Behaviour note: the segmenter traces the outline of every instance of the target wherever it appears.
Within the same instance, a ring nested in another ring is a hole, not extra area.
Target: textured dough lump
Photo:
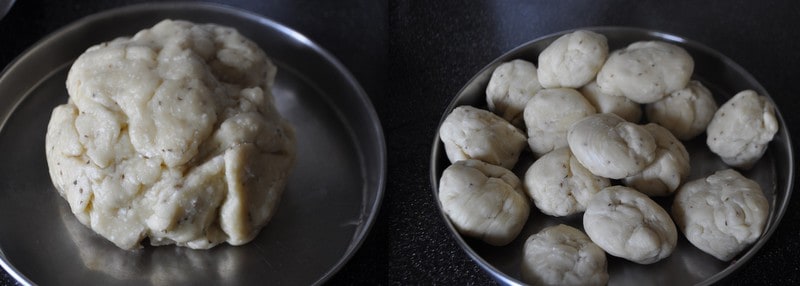
[[[295,157],[295,138],[293,128],[278,113],[270,90],[277,69],[258,46],[231,28],[215,25],[165,20],[129,38],[120,38],[88,48],[72,65],[67,80],[68,102],[53,109],[46,136],[46,153],[51,177],[57,190],[68,202],[72,211],[82,223],[123,249],[137,248],[147,237],[152,245],[174,244],[197,249],[206,249],[223,242],[238,245],[249,242],[273,216]]]
[[[444,146],[447,155],[451,162],[468,159],[475,159],[510,169],[516,164],[520,154],[525,147],[526,137],[518,128],[491,112],[469,106],[458,106],[445,119],[440,128],[439,134]]]
[[[607,39],[604,35],[584,30],[579,30],[559,37],[539,54],[538,59],[539,66],[538,77],[543,88],[578,88],[593,80],[608,56],[608,48]]]
[[[765,96],[759,95],[754,90],[746,90],[738,93],[719,108],[714,115],[706,130],[707,135],[706,142],[711,151],[720,156],[725,163],[731,166],[744,169],[749,169],[763,156],[769,143],[780,128],[775,113],[775,107]]]
[[[606,285],[609,278],[607,270],[607,260],[604,251],[590,240],[588,236],[579,230],[570,226],[561,224],[556,226],[547,227],[538,233],[530,236],[525,242],[521,273],[524,281],[532,285]]]
[[[528,101],[542,88],[538,80],[537,71],[535,64],[520,59],[516,59],[500,65],[494,70],[487,86],[486,93],[488,109],[520,128],[524,127],[523,115],[523,111]]]

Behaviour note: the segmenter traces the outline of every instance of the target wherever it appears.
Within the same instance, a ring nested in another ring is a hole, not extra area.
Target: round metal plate
[[[764,233],[760,239],[730,262],[722,262],[692,246],[681,234],[676,249],[670,257],[652,265],[641,265],[608,255],[609,285],[667,285],[712,284],[731,274],[750,258],[754,256],[775,230],[788,205],[794,179],[794,159],[789,135],[783,117],[777,112],[781,127],[771,143],[765,156],[750,171],[742,171],[743,175],[759,183],[770,203],[770,214]],[[610,50],[622,48],[635,41],[658,40],[674,43],[686,49],[694,57],[695,67],[693,78],[699,80],[711,90],[720,105],[741,90],[752,89],[763,95],[769,96],[766,90],[744,69],[723,55],[697,42],[673,35],[647,30],[622,27],[583,28],[606,35]],[[520,234],[511,244],[501,247],[494,247],[475,239],[461,236],[442,212],[443,217],[459,245],[484,269],[500,282],[506,284],[520,284],[520,262],[522,258],[524,243],[527,237],[548,226],[563,223],[582,229],[582,214],[559,218],[544,215],[532,205],[532,211],[527,223]],[[501,63],[519,58],[536,63],[539,53],[558,37],[571,31],[563,31],[534,40],[518,47],[496,59],[474,76],[454,98],[442,117],[442,121],[456,106],[469,105],[486,109],[485,91],[492,72]],[[705,135],[684,143],[690,153],[692,170],[689,180],[707,176],[715,171],[728,168],[717,156],[710,152],[705,144]],[[431,178],[434,194],[438,199],[438,183],[442,172],[450,163],[437,136],[434,141],[431,160]],[[521,178],[534,159],[531,153],[526,151],[513,171]],[[673,199],[669,198],[654,198],[660,204],[669,211]]]
[[[0,79],[0,148],[5,156],[0,163],[0,264],[20,282],[48,285],[62,284],[79,285],[143,284],[234,285],[263,283],[301,285],[322,283],[341,268],[358,248],[375,220],[383,194],[386,168],[386,149],[379,120],[367,96],[356,81],[336,59],[299,33],[265,18],[245,11],[217,5],[180,3],[176,4],[145,4],[107,11],[84,18],[52,34],[29,49],[6,69]],[[189,20],[198,23],[213,23],[233,27],[258,44],[273,59],[279,70],[273,91],[279,110],[296,127],[298,148],[297,160],[278,210],[273,219],[251,243],[237,247],[221,245],[209,250],[192,250],[172,246],[149,247],[136,251],[121,250],[79,223],[53,187],[48,175],[44,149],[44,137],[51,110],[68,99],[64,83],[71,62],[90,46],[122,36],[129,36],[142,29],[150,27],[165,18]]]

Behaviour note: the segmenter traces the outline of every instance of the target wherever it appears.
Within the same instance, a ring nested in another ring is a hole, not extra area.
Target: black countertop
[[[388,154],[387,184],[382,208],[370,234],[361,249],[328,284],[489,284],[493,282],[457,245],[447,230],[436,207],[428,177],[430,149],[441,114],[451,99],[469,79],[490,61],[514,47],[541,36],[563,30],[592,26],[635,26],[680,35],[703,43],[726,55],[752,73],[770,93],[787,121],[790,134],[799,134],[800,118],[794,110],[800,105],[793,97],[800,93],[795,77],[800,74],[800,31],[800,2],[789,0],[767,1],[503,1],[343,1],[280,0],[258,1],[217,1],[256,12],[299,31],[332,53],[352,72],[371,97],[385,132]],[[42,37],[69,23],[92,13],[141,1],[20,0],[0,22],[0,66],[4,66]],[[796,285],[800,283],[800,217],[796,195],[777,230],[756,256],[724,283],[739,285]],[[15,285],[7,273],[0,271],[0,285]]]

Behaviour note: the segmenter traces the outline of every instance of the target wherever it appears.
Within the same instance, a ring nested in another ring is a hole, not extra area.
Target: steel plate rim
[[[439,135],[439,129],[449,113],[458,105],[458,100],[479,77],[519,52],[523,51],[537,43],[550,39],[555,40],[557,36],[580,30],[588,30],[600,33],[607,31],[620,31],[643,34],[659,38],[666,41],[690,46],[713,56],[734,68],[736,72],[752,80],[758,89],[763,90],[768,99],[774,104],[773,98],[755,77],[740,65],[725,55],[700,42],[684,37],[661,31],[637,27],[619,26],[589,26],[564,30],[547,34],[525,42],[516,46],[493,59],[470,78],[451,99],[438,123],[433,141],[429,169],[433,196],[441,217],[449,230],[451,235],[463,251],[485,271],[496,280],[505,285],[523,285],[525,284],[501,271],[481,257],[466,241],[453,225],[447,216],[438,198],[439,189],[439,175],[437,171],[438,159],[443,149]],[[779,132],[785,133],[787,146],[789,170],[782,203],[774,206],[777,210],[774,217],[774,221],[765,229],[760,238],[752,244],[740,259],[746,262],[756,254],[776,230],[787,209],[792,194],[795,176],[795,168],[794,149],[785,120],[776,105],[776,116],[782,127]],[[697,285],[710,285],[720,281],[741,268],[745,263],[734,263]]]
[[[0,86],[10,73],[24,63],[25,59],[33,55],[37,49],[44,47],[62,38],[95,22],[110,18],[116,15],[121,15],[133,13],[144,13],[155,10],[164,9],[190,8],[209,11],[241,17],[258,23],[262,26],[274,29],[290,37],[324,58],[344,77],[348,85],[354,89],[354,95],[365,108],[364,111],[371,122],[371,131],[377,140],[377,160],[380,167],[379,174],[375,181],[375,201],[370,205],[366,205],[366,198],[361,207],[370,210],[364,223],[357,229],[350,246],[336,264],[332,267],[313,284],[318,285],[327,281],[342,269],[359,249],[366,239],[375,223],[383,201],[386,183],[387,155],[385,137],[380,120],[369,96],[352,74],[338,59],[325,49],[304,35],[274,20],[255,13],[228,5],[203,2],[171,2],[167,3],[145,3],[124,6],[97,12],[83,17],[53,31],[37,41],[6,65],[0,73]],[[6,257],[1,247],[0,249],[0,266],[11,276],[20,283],[24,285],[36,285],[31,279],[18,271]],[[0,115],[0,133],[4,128],[5,124],[20,104],[28,96],[23,96],[8,107],[8,112]],[[364,164],[364,158],[360,158],[362,167]]]

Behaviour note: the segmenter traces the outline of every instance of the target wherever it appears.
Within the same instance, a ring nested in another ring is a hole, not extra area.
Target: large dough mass
[[[80,221],[121,248],[128,249],[139,247],[142,240],[148,237],[152,245],[175,244],[192,248],[206,249],[223,242],[238,245],[249,242],[273,216],[295,158],[294,131],[276,110],[270,90],[276,69],[261,49],[233,29],[212,24],[198,25],[188,22],[166,20],[149,29],[141,31],[131,38],[120,38],[91,47],[74,62],[67,79],[68,102],[55,108],[46,134],[46,153],[51,177],[58,191],[68,202],[72,211]]]

